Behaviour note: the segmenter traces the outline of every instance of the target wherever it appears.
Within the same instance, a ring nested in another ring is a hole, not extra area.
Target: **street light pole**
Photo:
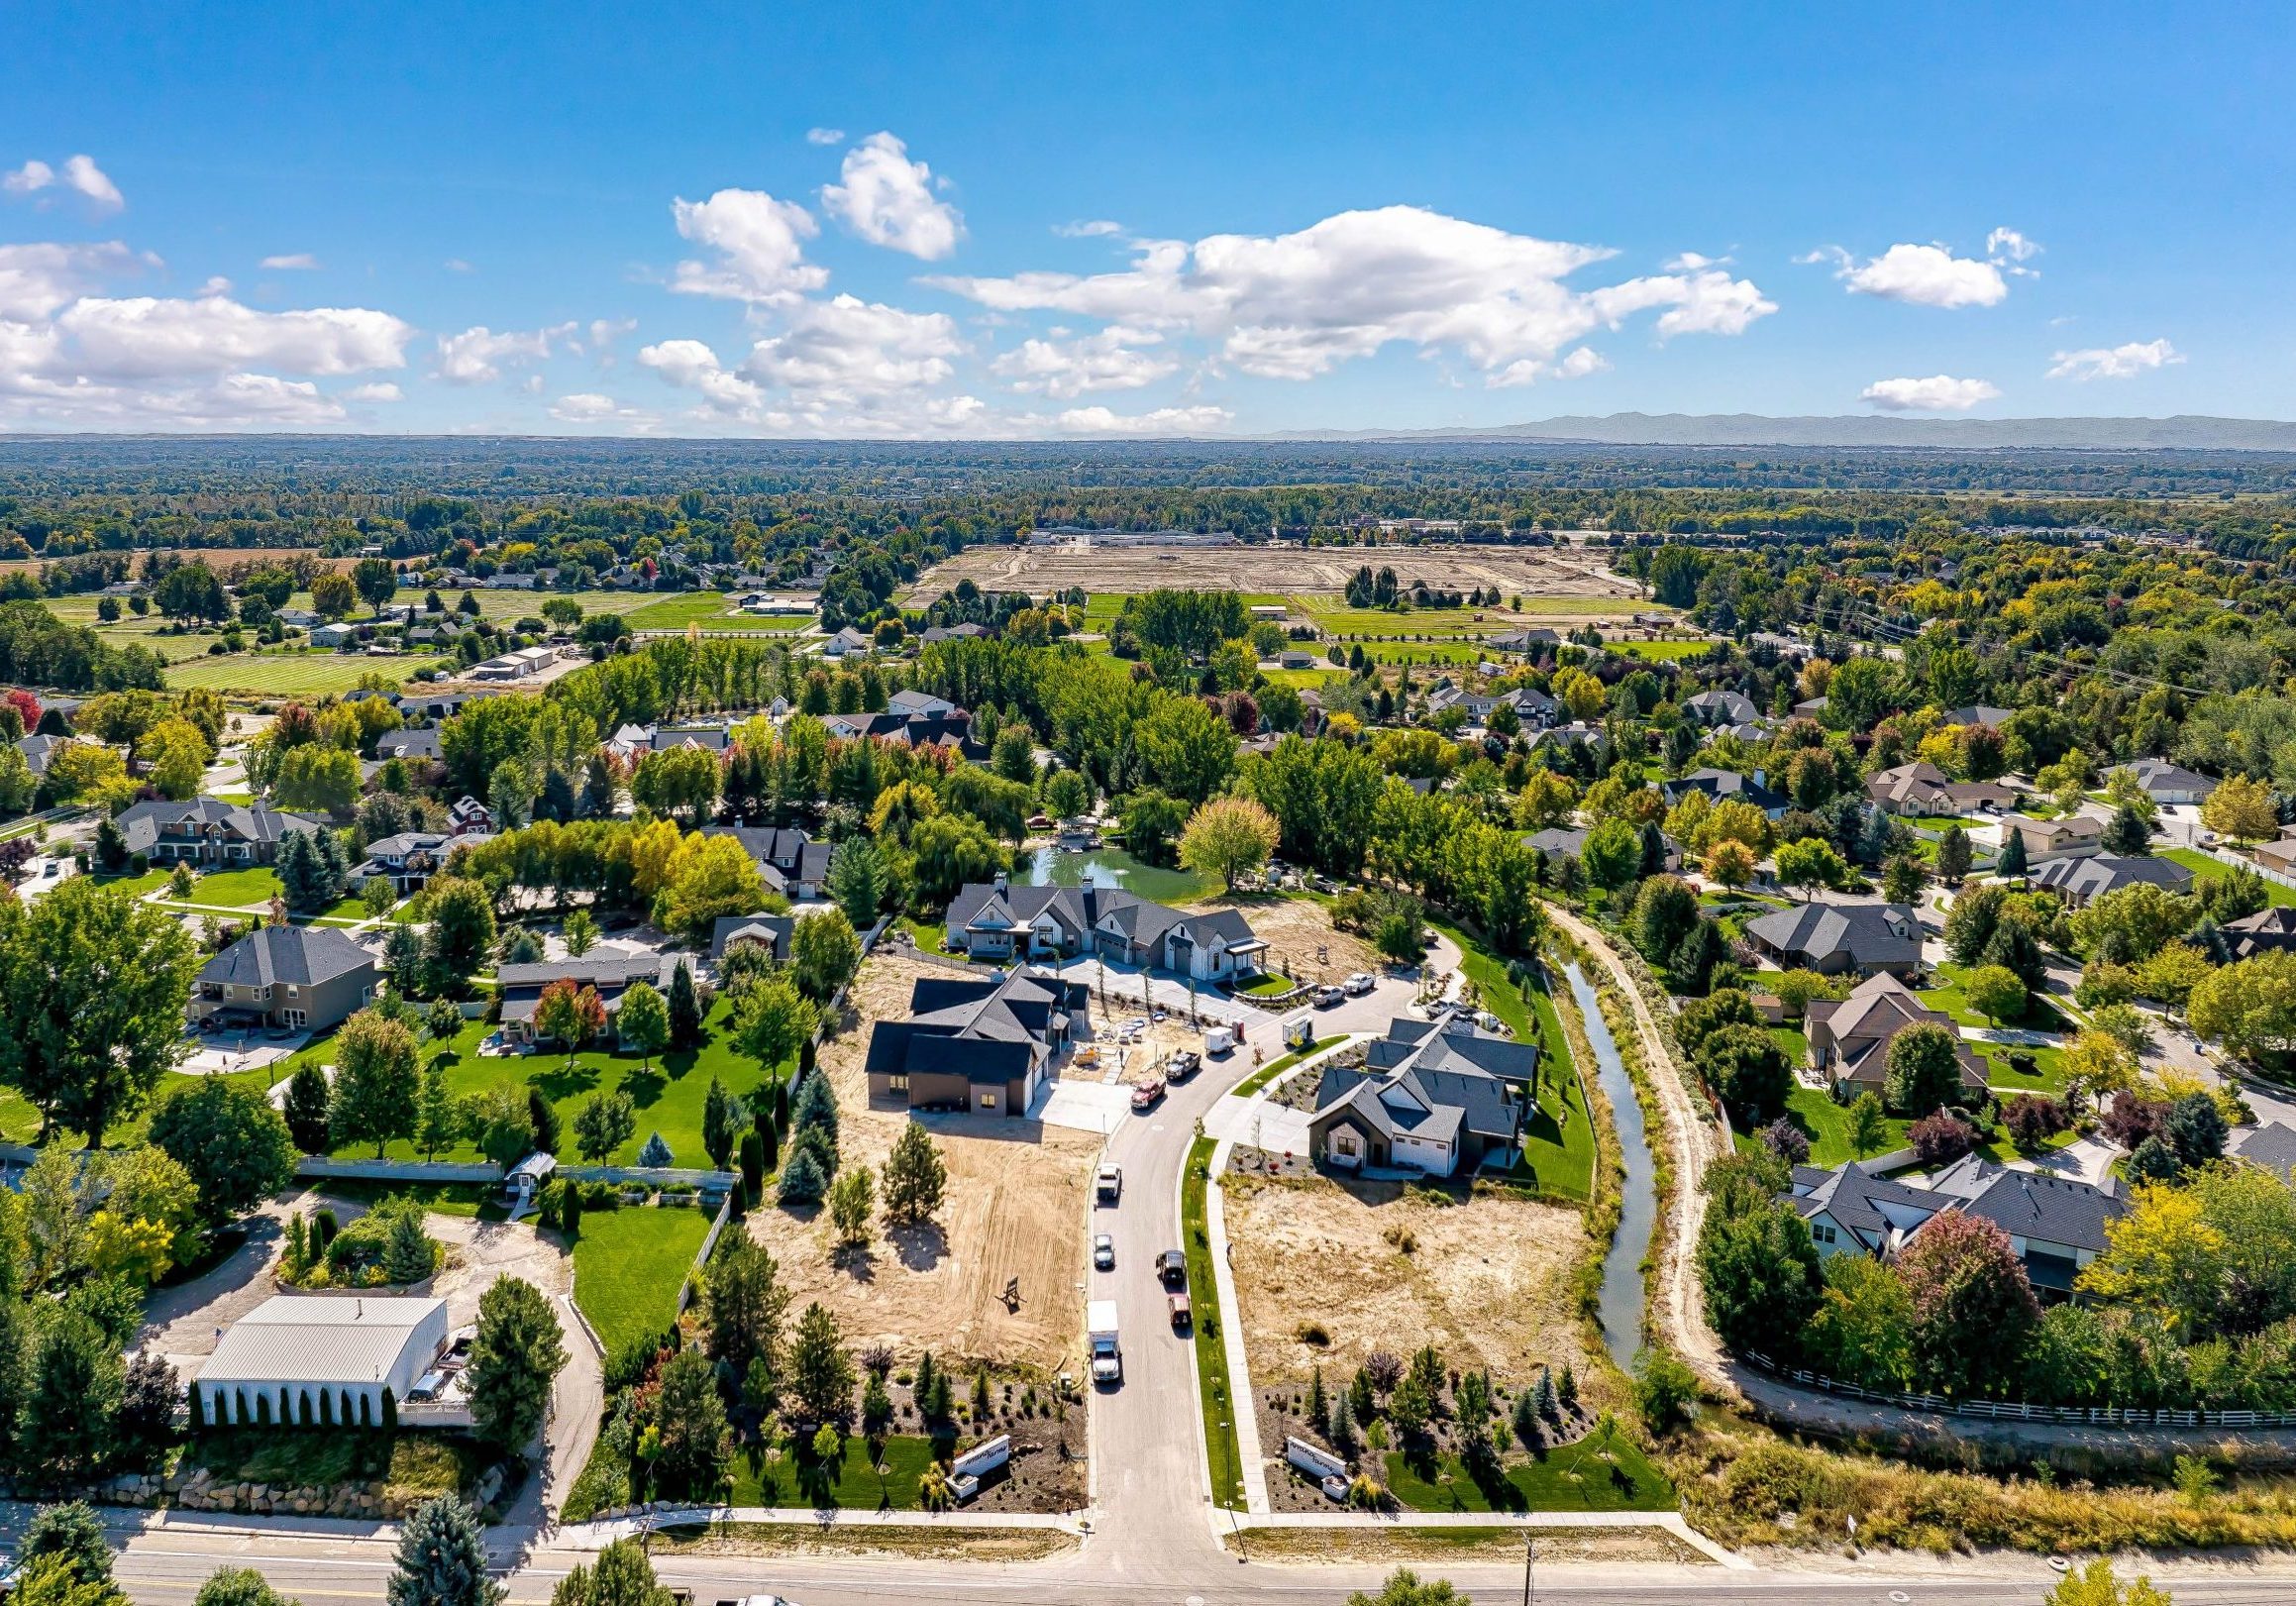
[[[1525,1567],[1523,1595],[1523,1606],[1533,1606],[1535,1595],[1534,1570],[1535,1543],[1535,1534],[1526,1532]]]

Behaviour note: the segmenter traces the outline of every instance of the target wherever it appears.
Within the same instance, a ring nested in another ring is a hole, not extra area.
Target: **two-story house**
[[[195,978],[189,1016],[211,1028],[256,1023],[295,1030],[324,1030],[337,1025],[375,998],[380,975],[373,955],[342,930],[324,925],[262,925],[211,957]]]
[[[280,841],[291,832],[323,829],[326,822],[316,816],[278,811],[263,803],[236,804],[209,798],[178,802],[156,800],[136,803],[115,819],[131,854],[142,853],[156,866],[166,867],[182,862],[203,869],[244,868],[274,863]]]
[[[879,1021],[873,1029],[865,1069],[872,1101],[895,1101],[912,1109],[953,1110],[1020,1118],[1029,1112],[1090,1004],[1087,987],[1018,966],[1001,977],[921,976],[914,981],[907,1019]]]

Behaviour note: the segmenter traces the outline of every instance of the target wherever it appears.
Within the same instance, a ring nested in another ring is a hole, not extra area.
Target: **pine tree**
[[[1327,1422],[1329,1405],[1321,1366],[1317,1364],[1313,1369],[1307,1401],[1307,1411],[1310,1422],[1320,1428]]]
[[[1950,886],[1957,885],[1968,877],[1973,864],[1973,855],[1967,832],[1960,825],[1950,825],[1940,834],[1936,857],[1938,879]]]
[[[1534,1450],[1543,1444],[1544,1432],[1537,1409],[1534,1393],[1526,1390],[1516,1393],[1513,1413],[1513,1424],[1514,1436],[1527,1450]]]
[[[892,1145],[883,1170],[884,1210],[887,1220],[897,1226],[912,1226],[931,1220],[943,1203],[946,1185],[946,1167],[925,1127],[912,1121],[906,1124]]]
[[[325,1073],[316,1065],[307,1063],[298,1068],[290,1080],[282,1110],[296,1147],[306,1153],[325,1153],[329,1146],[328,1114],[330,1091]]]
[[[1572,1367],[1567,1361],[1562,1370],[1558,1392],[1559,1403],[1563,1410],[1576,1414],[1579,1404],[1578,1389]]]
[[[676,967],[668,996],[671,1048],[679,1050],[693,1048],[700,1043],[703,1017],[690,966],[682,958]]]
[[[423,1503],[406,1522],[396,1553],[397,1571],[386,1584],[388,1606],[499,1606],[505,1592],[488,1577],[485,1548],[475,1516],[460,1498],[448,1494]],[[395,1421],[395,1405],[385,1393],[385,1423]]]
[[[1550,1424],[1559,1424],[1560,1412],[1553,1374],[1550,1367],[1542,1367],[1535,1391],[1535,1406],[1537,1417]]]
[[[985,1368],[975,1373],[971,1393],[971,1409],[976,1425],[987,1420],[991,1406],[991,1389],[989,1376]]]
[[[323,894],[322,908],[340,900],[348,890],[353,869],[341,834],[330,827],[322,826],[313,833],[318,885]]]
[[[1332,1446],[1344,1455],[1352,1453],[1357,1434],[1356,1416],[1347,1393],[1340,1393],[1332,1401],[1326,1436]]]
[[[1360,1424],[1367,1424],[1375,1419],[1377,1407],[1376,1391],[1368,1370],[1359,1367],[1349,1385],[1348,1397],[1353,1417]]]
[[[276,852],[274,867],[285,900],[290,909],[309,910],[322,907],[324,903],[322,883],[325,868],[319,863],[311,832],[296,830],[282,833]]]
[[[555,1155],[559,1149],[563,1134],[562,1123],[557,1111],[540,1088],[531,1088],[529,1094],[529,1117],[533,1131],[533,1144],[536,1151]]]
[[[793,1102],[793,1119],[798,1129],[818,1128],[824,1131],[833,1146],[839,1134],[839,1115],[834,1094],[829,1086],[827,1077],[822,1075],[807,1075],[800,1084],[798,1092]]]
[[[930,1350],[921,1353],[914,1375],[912,1392],[921,1412],[929,1416],[929,1405],[939,1371]]]
[[[701,1124],[703,1146],[713,1165],[722,1170],[730,1153],[733,1140],[733,1126],[728,1118],[731,1100],[720,1080],[713,1076],[705,1093]]]
[[[2005,840],[1995,866],[1995,875],[2005,879],[2017,879],[2026,876],[2029,870],[2029,855],[2022,832],[2014,829],[2004,831]]]
[[[827,1178],[811,1150],[798,1150],[782,1172],[779,1187],[779,1201],[784,1206],[818,1204],[827,1188]]]

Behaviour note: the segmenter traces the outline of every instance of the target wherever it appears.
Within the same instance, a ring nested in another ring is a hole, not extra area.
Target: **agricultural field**
[[[1423,580],[1429,587],[1462,589],[1498,586],[1504,593],[1537,597],[1542,606],[1586,605],[1572,617],[1632,611],[1642,591],[1633,581],[1610,573],[1606,553],[1597,550],[1470,545],[1277,547],[1262,545],[1202,548],[980,546],[936,567],[913,588],[904,604],[921,607],[966,578],[991,590],[1135,592],[1167,588],[1236,590],[1275,599],[1286,593],[1324,594],[1336,603],[1350,576],[1362,565],[1393,568],[1405,589]]]
[[[733,630],[778,633],[793,633],[811,628],[815,621],[810,615],[769,616],[754,615],[731,610],[726,595],[712,589],[667,596],[622,610],[622,615],[633,630],[682,629],[693,623],[705,630]],[[634,597],[621,597],[620,601],[636,601]]]

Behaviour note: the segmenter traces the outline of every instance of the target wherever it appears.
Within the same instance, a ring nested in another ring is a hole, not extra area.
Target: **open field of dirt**
[[[1270,945],[1263,964],[1268,971],[1283,971],[1302,981],[1337,983],[1353,972],[1380,973],[1384,963],[1366,940],[1334,928],[1325,907],[1307,898],[1245,897],[1232,900],[1215,898],[1192,907],[1205,909],[1237,907],[1251,923],[1255,934]]]
[[[1573,608],[1570,616],[1634,609],[1639,591],[1634,583],[1609,573],[1604,553],[1576,549],[1485,546],[1275,547],[1261,545],[1217,548],[1016,548],[997,546],[975,548],[928,572],[905,599],[913,606],[929,601],[966,577],[988,589],[1047,592],[1081,587],[1092,592],[1138,592],[1164,588],[1231,589],[1254,594],[1328,593],[1335,599],[1357,567],[1393,568],[1405,589],[1422,580],[1430,587],[1461,589],[1497,585],[1507,594],[1587,603],[1617,602],[1618,608]]]
[[[1227,1227],[1253,1383],[1261,1388],[1305,1381],[1319,1360],[1327,1378],[1347,1379],[1374,1347],[1405,1354],[1422,1340],[1436,1345],[1452,1368],[1484,1366],[1502,1383],[1526,1381],[1540,1364],[1586,1368],[1571,1285],[1574,1267],[1588,1246],[1577,1211],[1512,1198],[1482,1195],[1462,1204],[1435,1205],[1394,1183],[1229,1176],[1224,1180]],[[1329,1342],[1310,1345],[1300,1335],[1317,1327]]]
[[[906,1365],[927,1347],[940,1356],[1050,1370],[1077,1359],[1083,1325],[1083,1224],[1099,1140],[1091,1134],[1010,1118],[936,1115],[926,1119],[947,1167],[946,1202],[938,1224],[832,1261],[827,1222],[819,1210],[761,1209],[750,1217],[751,1234],[773,1251],[797,1308],[818,1299],[837,1315],[850,1347],[887,1342]],[[912,981],[919,975],[948,973],[887,951],[870,958],[856,982],[845,1027],[821,1051],[840,1102],[842,1163],[881,1166],[909,1114],[901,1108],[869,1108],[864,1068],[871,1022],[906,1017]],[[1017,1308],[1008,1311],[1001,1296],[1015,1277],[1021,1294]]]

